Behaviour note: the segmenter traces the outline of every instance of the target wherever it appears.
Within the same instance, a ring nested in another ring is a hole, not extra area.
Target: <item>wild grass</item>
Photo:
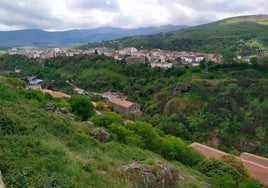
[[[11,102],[5,101],[0,99],[0,113],[6,117],[1,119],[0,146],[0,168],[4,178],[7,187],[80,187],[99,188],[110,187],[108,188],[132,187],[124,176],[118,172],[118,167],[129,164],[135,160],[144,159],[146,163],[154,163],[159,160],[166,161],[157,154],[139,148],[126,145],[113,141],[106,143],[101,143],[89,136],[90,128],[81,123],[71,122],[66,115],[55,114],[52,112],[46,112],[42,109],[30,106],[22,99]],[[178,170],[184,177],[179,180],[179,184],[200,187],[202,186],[202,181],[206,181],[206,178],[198,173],[191,175],[195,171],[177,163]],[[8,130],[4,129],[3,124],[8,120],[10,125]],[[192,182],[192,177],[203,180]]]

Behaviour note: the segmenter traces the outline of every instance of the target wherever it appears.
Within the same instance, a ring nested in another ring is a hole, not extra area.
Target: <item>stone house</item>
[[[132,115],[139,116],[141,112],[140,111],[140,105],[135,103],[133,103],[129,101],[115,97],[110,99],[109,102],[111,104],[113,111],[114,111],[120,114],[127,115]]]

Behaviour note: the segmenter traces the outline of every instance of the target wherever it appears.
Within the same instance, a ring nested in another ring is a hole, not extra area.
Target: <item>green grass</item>
[[[78,187],[97,188],[110,187],[114,188],[127,187],[133,187],[127,181],[125,177],[117,171],[118,167],[128,164],[137,159],[146,159],[144,162],[150,164],[160,160],[165,161],[163,158],[156,154],[136,147],[129,146],[113,141],[106,143],[100,143],[90,136],[91,127],[86,126],[82,123],[70,121],[68,116],[47,112],[41,109],[30,106],[24,98],[20,95],[7,88],[1,88],[0,104],[0,111],[1,115],[0,120],[1,129],[0,134],[0,168],[7,187]],[[196,171],[180,164],[176,162],[176,166],[180,174],[179,187],[202,187],[202,182],[208,179]],[[8,95],[13,92],[13,99],[6,100],[5,95]]]

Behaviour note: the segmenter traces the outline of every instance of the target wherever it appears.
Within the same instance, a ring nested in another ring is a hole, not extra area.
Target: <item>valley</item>
[[[99,41],[72,47],[61,47],[56,39],[55,48],[12,48],[0,52],[0,185],[2,180],[6,187],[138,187],[166,187],[170,188],[199,187],[226,187],[235,188],[256,187],[268,187],[266,179],[268,151],[268,69],[267,42],[267,15],[237,17],[175,31],[166,31],[159,34],[134,36],[107,41]],[[47,45],[53,44],[47,40]]]

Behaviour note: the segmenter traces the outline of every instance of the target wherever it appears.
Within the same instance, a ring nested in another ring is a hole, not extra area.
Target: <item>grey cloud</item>
[[[23,29],[30,28],[45,28],[49,27],[51,23],[55,23],[59,21],[58,19],[54,18],[50,15],[50,10],[51,10],[50,6],[49,1],[38,1],[30,0],[22,2],[23,1],[15,1],[1,0],[0,5],[0,23],[5,25],[14,26],[18,26],[18,27]]]
[[[223,18],[245,14],[253,14],[268,13],[268,5],[267,0],[204,0],[200,1],[194,0],[134,0],[142,7],[140,11],[129,9],[130,12],[121,11],[120,0],[61,0],[63,1],[53,0],[0,0],[0,25],[11,26],[15,26],[21,29],[29,28],[52,29],[59,30],[73,28],[92,28],[104,25],[124,27],[141,27],[162,25],[166,24],[181,25],[196,25],[218,20]],[[164,7],[168,12],[168,16],[161,17],[161,12]],[[54,8],[56,3],[59,12],[55,12]],[[96,17],[95,11],[97,11],[100,17]],[[182,8],[176,6],[176,4],[180,5]],[[105,20],[100,20],[100,19],[108,18]],[[126,2],[131,0],[123,0]],[[158,9],[154,9],[157,5]],[[59,4],[61,1],[64,4]]]
[[[74,9],[87,10],[96,9],[106,11],[119,11],[119,5],[117,1],[115,0],[78,0],[80,1],[74,0],[67,0],[67,5],[70,10]]]

